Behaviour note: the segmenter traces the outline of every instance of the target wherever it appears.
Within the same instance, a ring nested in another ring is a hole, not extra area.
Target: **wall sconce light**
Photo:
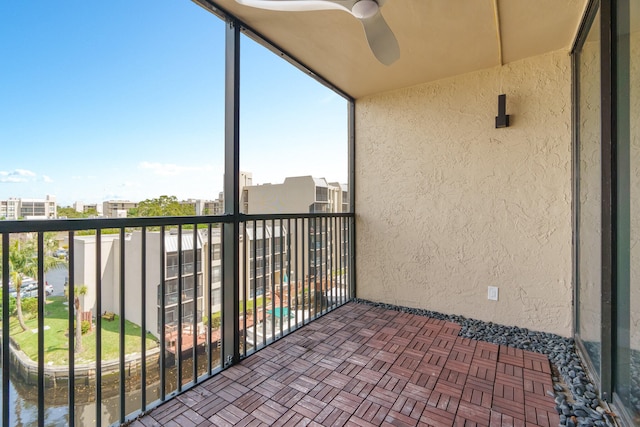
[[[509,115],[506,115],[506,94],[501,94],[498,98],[498,115],[495,119],[495,127],[500,128],[509,127]]]

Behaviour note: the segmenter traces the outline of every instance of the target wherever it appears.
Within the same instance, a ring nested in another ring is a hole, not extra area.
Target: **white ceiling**
[[[289,12],[268,11],[239,5],[235,0],[195,0],[204,3],[212,3],[226,10],[345,92],[355,98],[500,65],[552,51],[570,49],[588,0],[387,0],[382,9],[382,14],[395,34],[400,46],[401,58],[390,66],[380,65],[369,49],[360,22],[349,14],[341,11]]]

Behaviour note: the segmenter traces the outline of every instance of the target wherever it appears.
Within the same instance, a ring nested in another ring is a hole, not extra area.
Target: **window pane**
[[[600,148],[601,132],[600,79],[599,13],[593,23],[586,41],[579,56],[579,139],[578,143],[579,169],[578,267],[578,317],[577,332],[585,347],[595,369],[599,372],[600,366],[600,329],[601,307],[600,297],[601,273],[601,222],[601,171]]]
[[[618,97],[617,114],[618,136],[618,230],[617,336],[615,390],[617,396],[630,414],[636,425],[640,425],[640,1],[618,1],[617,17],[618,23]]]

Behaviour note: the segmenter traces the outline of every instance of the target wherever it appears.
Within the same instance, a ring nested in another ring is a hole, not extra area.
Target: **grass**
[[[50,328],[44,331],[45,363],[56,365],[66,365],[68,361],[68,310],[65,297],[48,297],[45,312],[44,324]],[[31,332],[37,328],[37,317],[26,319],[27,331],[22,331],[15,316],[11,316],[10,333],[25,354],[33,360],[37,360],[38,334]],[[119,316],[115,316],[114,321],[102,321],[102,360],[108,360],[117,359],[119,355]],[[82,336],[82,343],[83,351],[75,356],[76,363],[84,363],[96,361],[96,331],[95,326],[93,330]],[[128,354],[141,351],[141,331],[139,326],[129,321],[125,321],[125,354]],[[151,334],[147,334],[146,342],[147,350],[157,346],[157,341]]]

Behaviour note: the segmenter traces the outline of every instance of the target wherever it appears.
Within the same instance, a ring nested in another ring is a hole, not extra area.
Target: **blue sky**
[[[58,2],[39,0],[34,2],[0,1],[0,200],[11,197],[44,198],[46,194],[55,195],[60,205],[69,205],[75,201],[96,202],[114,198],[140,200],[166,194],[187,198],[215,198],[222,189],[224,117],[224,22],[188,0],[162,2],[119,0],[104,2],[69,0]],[[241,169],[253,173],[255,183],[280,182],[287,176],[312,175],[346,183],[347,173],[347,102],[243,35],[241,53]]]

